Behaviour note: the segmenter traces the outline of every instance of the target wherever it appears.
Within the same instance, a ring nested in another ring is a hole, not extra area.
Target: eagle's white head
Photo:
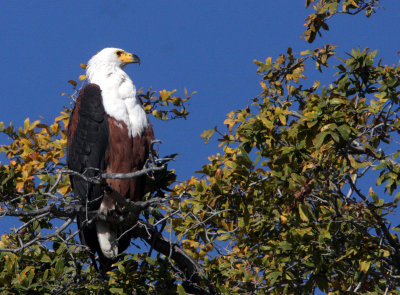
[[[122,68],[130,63],[140,63],[139,57],[122,49],[116,48],[105,48],[92,57],[89,61],[86,70],[89,82],[98,85],[102,91],[102,95],[103,103],[106,113],[117,120],[122,121],[126,124],[129,131],[130,136],[134,137],[141,134],[148,125],[148,120],[141,104],[136,97],[136,88],[132,81]]]
[[[122,49],[116,48],[105,48],[100,51],[90,59],[88,63],[88,67],[97,65],[99,66],[103,65],[110,66],[114,66],[122,68],[127,64],[132,63],[140,63],[139,57],[131,53],[129,53]]]
[[[87,67],[87,73],[90,83],[97,74],[107,75],[119,69],[123,69],[127,64],[132,63],[140,63],[140,60],[138,56],[131,53],[129,53],[122,49],[116,48],[105,48],[92,57],[89,61]]]

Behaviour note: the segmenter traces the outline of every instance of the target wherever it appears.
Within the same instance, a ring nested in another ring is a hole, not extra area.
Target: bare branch
[[[160,171],[165,169],[167,168],[163,165],[158,167],[157,166],[153,166],[151,167],[142,169],[142,170],[130,173],[105,173],[101,174],[101,177],[104,179],[125,179],[136,178],[143,175],[147,175],[148,173],[156,171]]]
[[[11,252],[16,253],[22,251],[26,248],[36,243],[43,241],[47,241],[51,238],[57,236],[69,226],[73,221],[73,219],[72,218],[68,218],[61,227],[57,228],[57,230],[55,232],[48,235],[42,237],[39,235],[30,241],[26,243],[25,244],[21,242],[22,244],[19,248],[11,249],[0,249],[0,252]]]

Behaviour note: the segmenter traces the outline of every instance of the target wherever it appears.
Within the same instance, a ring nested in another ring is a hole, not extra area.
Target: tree
[[[224,122],[226,131],[216,127],[201,134],[207,141],[217,134],[221,152],[212,156],[195,177],[171,187],[173,172],[166,169],[159,170],[171,157],[154,161],[147,169],[152,170],[153,192],[141,204],[126,204],[142,213],[133,230],[159,254],[124,254],[105,282],[88,266],[85,251],[77,242],[70,226],[79,208],[71,194],[66,171],[62,164],[68,108],[49,126],[27,120],[23,129],[0,126],[1,130],[13,139],[11,145],[1,147],[10,160],[9,164],[0,166],[2,215],[17,216],[24,223],[21,227],[2,237],[0,244],[0,263],[4,266],[0,276],[4,294],[25,292],[71,294],[131,294],[134,289],[136,293],[169,294],[174,290],[179,294],[191,293],[198,294],[312,294],[317,289],[333,294],[346,293],[382,294],[399,293],[400,277],[400,243],[396,231],[400,225],[392,227],[389,216],[396,208],[399,196],[400,173],[399,153],[394,144],[399,130],[400,65],[387,66],[376,60],[378,53],[369,49],[354,49],[346,54],[337,54],[333,45],[294,53],[291,48],[274,60],[270,57],[264,62],[256,61],[262,92],[245,108],[230,112]],[[312,1],[306,0],[306,8],[313,3],[315,12],[306,19],[305,39],[311,43],[322,29],[327,29],[326,21],[337,13],[355,14],[363,11],[370,16],[380,2],[356,0]],[[161,91],[159,97],[149,90],[142,98],[147,111],[157,118],[180,117],[187,115],[183,104],[191,96],[174,97],[172,92]],[[318,81],[308,82],[314,65],[330,82],[325,85]],[[160,235],[164,227],[170,236],[169,241]],[[55,218],[63,220],[64,224],[55,223]]]
[[[55,119],[53,124],[47,125],[37,121],[31,123],[29,118],[25,120],[24,127],[17,130],[11,125],[6,127],[0,122],[0,131],[12,138],[12,144],[1,146],[1,150],[9,159],[9,165],[0,165],[1,216],[18,217],[22,224],[18,229],[13,229],[11,233],[2,235],[0,242],[0,261],[4,267],[0,277],[3,294],[17,293],[64,294],[68,293],[89,294],[129,294],[133,291],[146,294],[151,290],[159,293],[161,289],[168,294],[170,290],[184,290],[181,285],[176,286],[170,270],[172,263],[175,271],[183,278],[182,282],[187,290],[195,290],[204,274],[197,262],[175,244],[162,238],[157,227],[164,227],[168,216],[162,216],[154,206],[168,202],[171,198],[163,194],[175,178],[174,172],[167,170],[167,162],[173,159],[175,155],[160,158],[156,155],[151,156],[148,167],[129,175],[103,175],[90,179],[80,174],[86,181],[101,183],[105,190],[110,189],[102,180],[108,178],[136,177],[145,174],[149,176],[150,192],[147,200],[133,204],[120,197],[116,191],[111,193],[128,212],[120,222],[133,222],[131,232],[164,256],[148,257],[146,253],[134,254],[123,254],[116,270],[111,273],[105,284],[93,268],[88,266],[87,250],[74,239],[78,233],[71,225],[79,212],[85,211],[91,223],[94,219],[114,218],[88,211],[80,205],[77,196],[72,195],[68,174],[80,175],[73,171],[68,170],[63,162],[66,145],[66,132],[71,108],[67,108]],[[160,91],[158,97],[155,90],[139,95],[146,111],[158,119],[166,120],[170,119],[185,118],[188,114],[184,103],[192,97],[185,91],[185,98],[173,96],[174,91]],[[70,97],[74,100],[77,94],[77,81],[69,80],[76,90]],[[142,212],[146,220],[138,219]],[[78,79],[85,80],[84,74]]]

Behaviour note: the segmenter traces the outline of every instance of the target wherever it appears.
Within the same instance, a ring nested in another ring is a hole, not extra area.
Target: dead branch
[[[139,177],[143,175],[147,175],[152,172],[165,170],[167,166],[164,165],[160,166],[152,166],[135,172],[129,173],[103,173],[99,176],[93,177],[88,177],[83,174],[80,173],[73,170],[67,169],[62,169],[59,173],[77,176],[90,183],[97,184],[102,184],[102,182],[106,179],[128,179],[135,178]]]
[[[36,237],[30,241],[26,243],[22,243],[20,239],[21,246],[17,248],[11,249],[0,249],[0,252],[8,252],[17,253],[22,251],[27,248],[36,243],[41,242],[47,241],[53,237],[57,236],[62,232],[73,222],[73,218],[70,218],[65,221],[63,225],[58,228],[57,228],[55,232],[45,236],[41,237],[40,235]]]
[[[140,176],[149,174],[151,172],[164,170],[166,168],[163,164],[163,166],[156,167],[158,166],[153,166],[148,168],[142,169],[142,170],[130,173],[105,173],[101,174],[101,178],[106,179],[128,179],[135,178]]]

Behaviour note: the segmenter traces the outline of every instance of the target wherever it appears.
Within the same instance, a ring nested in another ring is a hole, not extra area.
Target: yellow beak
[[[133,63],[140,63],[140,58],[138,56],[131,53],[126,52],[122,52],[118,57],[124,64]]]

